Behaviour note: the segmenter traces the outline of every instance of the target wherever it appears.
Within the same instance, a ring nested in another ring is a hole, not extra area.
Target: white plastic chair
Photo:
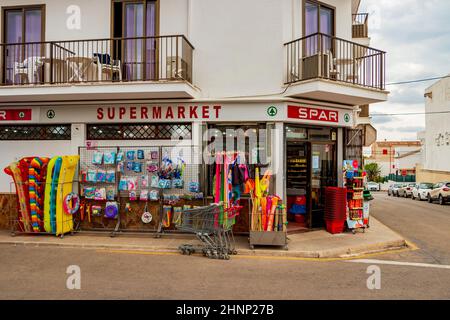
[[[98,79],[99,81],[106,80],[105,78],[104,80],[104,75],[111,75],[117,74],[119,78],[119,81],[122,81],[122,64],[120,60],[115,60],[109,59],[109,55],[103,55],[102,62],[100,58],[102,55],[96,54],[94,56],[95,62],[93,62],[97,65],[98,73]]]
[[[24,75],[27,79],[29,84],[36,83],[40,83],[40,70],[43,65],[43,60],[42,62],[43,57],[33,56],[26,59],[21,63],[19,62],[14,62],[14,84],[15,82],[15,78],[18,74],[22,78]],[[38,79],[35,82],[35,76]]]

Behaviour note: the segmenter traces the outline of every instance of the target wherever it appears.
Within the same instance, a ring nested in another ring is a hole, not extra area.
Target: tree
[[[365,170],[367,174],[369,182],[370,181],[374,181],[380,177],[381,170],[380,169],[379,165],[376,163],[370,163],[365,165]]]

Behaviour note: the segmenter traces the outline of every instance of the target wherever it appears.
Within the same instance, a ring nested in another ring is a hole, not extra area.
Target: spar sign
[[[334,110],[323,109],[317,108],[298,106],[288,105],[288,119],[296,119],[316,121],[324,122],[339,123],[339,112]]]
[[[30,109],[0,109],[0,121],[30,121],[32,118],[32,110]]]

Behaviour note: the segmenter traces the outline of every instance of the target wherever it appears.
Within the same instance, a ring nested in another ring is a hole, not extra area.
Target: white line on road
[[[416,267],[431,268],[446,269],[450,269],[450,265],[441,265],[435,264],[417,263],[406,262],[392,261],[382,260],[368,259],[362,259],[358,260],[350,260],[346,262],[372,264],[376,265],[379,264],[391,265],[404,266]]]

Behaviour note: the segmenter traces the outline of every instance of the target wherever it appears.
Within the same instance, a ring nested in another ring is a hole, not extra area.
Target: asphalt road
[[[340,260],[320,261],[289,258],[254,257],[234,257],[229,261],[210,260],[199,256],[184,256],[176,254],[164,254],[47,247],[0,247],[0,299],[450,299],[450,234],[450,206],[443,207],[401,199],[391,199],[379,193],[373,202],[372,211],[377,218],[419,246],[418,250],[406,250],[368,257],[377,261],[356,260],[352,262]],[[69,275],[65,272],[70,265],[79,265],[81,273],[81,290],[68,290],[65,284]],[[367,269],[375,264],[381,272],[381,290],[371,290],[367,289]]]
[[[450,265],[450,204],[442,206],[436,203],[431,204],[426,201],[420,201],[411,199],[388,197],[386,193],[377,193],[371,207],[374,216],[380,221],[418,246],[420,250],[403,254],[400,257],[410,259],[407,261],[422,262],[436,264]]]

